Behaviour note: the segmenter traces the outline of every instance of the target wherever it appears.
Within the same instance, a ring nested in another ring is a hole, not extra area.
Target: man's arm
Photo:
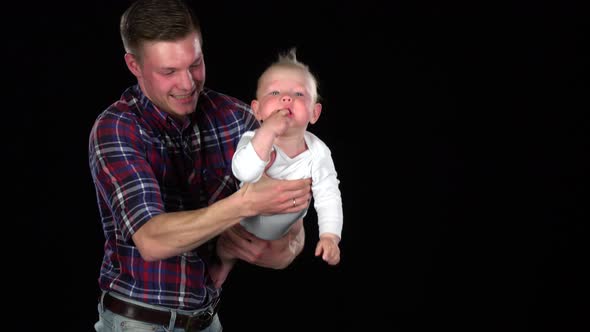
[[[160,260],[189,251],[197,247],[235,225],[243,218],[260,214],[271,214],[296,212],[306,207],[311,197],[311,179],[295,180],[275,180],[264,175],[257,183],[244,185],[239,191],[205,208],[189,211],[164,213],[154,217],[141,227],[132,237],[143,258],[148,261]],[[243,260],[276,268],[288,261],[293,259],[301,250],[297,241],[303,242],[300,234],[292,234],[276,241],[252,241],[255,246],[238,250],[238,257],[249,256]],[[276,254],[267,253],[276,250]],[[293,204],[294,199],[298,204]],[[290,254],[287,249],[291,250]]]

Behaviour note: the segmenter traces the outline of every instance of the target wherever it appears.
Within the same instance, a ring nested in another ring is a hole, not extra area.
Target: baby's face
[[[275,112],[281,109],[285,109],[289,110],[296,123],[305,126],[309,123],[314,123],[317,117],[314,116],[315,94],[311,87],[311,78],[303,71],[298,69],[284,68],[274,68],[264,74],[260,82],[257,92],[258,107],[257,116],[263,121]]]

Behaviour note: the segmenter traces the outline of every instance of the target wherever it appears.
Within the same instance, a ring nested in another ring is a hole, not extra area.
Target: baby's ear
[[[318,120],[322,110],[322,104],[320,103],[315,103],[314,108],[313,106],[312,116],[310,120],[310,123],[313,124]]]
[[[251,101],[251,106],[253,113],[258,121],[260,121],[262,120],[260,115],[259,108],[259,102],[255,99]]]

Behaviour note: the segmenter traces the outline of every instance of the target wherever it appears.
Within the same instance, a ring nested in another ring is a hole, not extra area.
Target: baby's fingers
[[[340,259],[340,255],[339,251],[335,248],[331,248],[324,250],[324,253],[322,257],[324,261],[331,265],[335,265],[339,263]]]
[[[318,243],[318,245],[316,247],[315,252],[315,256],[319,256],[323,253],[321,252],[325,252],[322,245],[320,244],[322,243]]]

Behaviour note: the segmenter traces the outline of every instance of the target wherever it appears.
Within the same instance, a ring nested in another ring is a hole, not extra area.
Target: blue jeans
[[[99,320],[95,323],[94,327],[97,332],[148,332],[146,331],[155,332],[184,332],[185,330],[181,328],[168,329],[168,326],[159,325],[135,320],[116,314],[108,310],[103,308],[102,303],[98,303]],[[223,329],[217,314],[216,313],[211,323],[206,329],[202,330],[202,332],[222,332]]]

